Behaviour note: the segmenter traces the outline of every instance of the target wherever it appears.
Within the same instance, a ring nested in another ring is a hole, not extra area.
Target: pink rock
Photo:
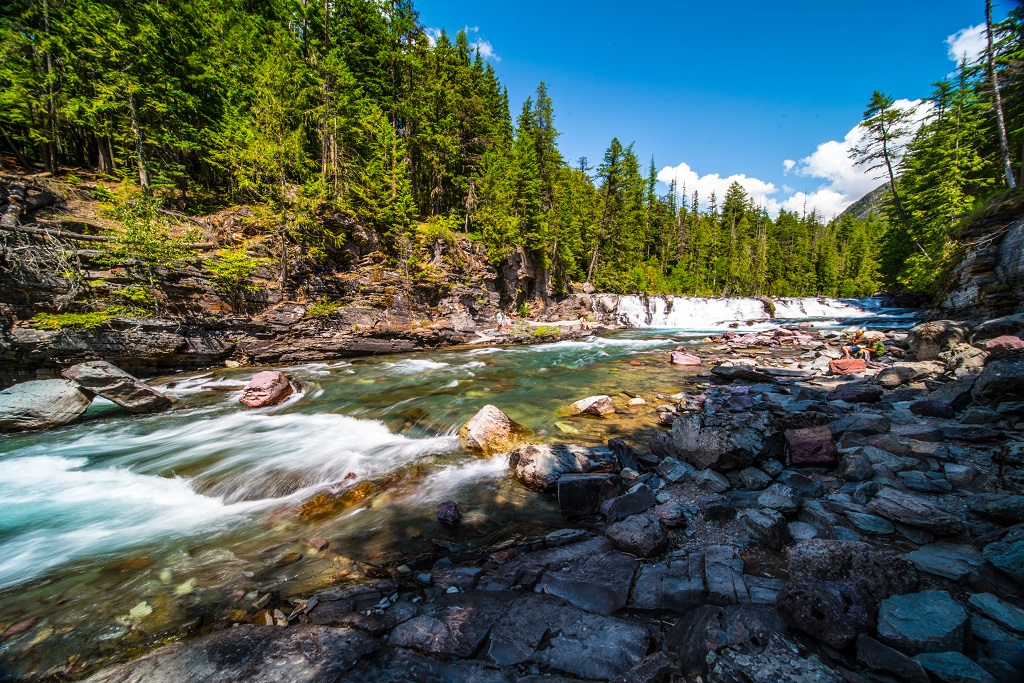
[[[798,327],[801,329],[809,329],[813,327],[813,324],[810,322],[805,322],[807,321],[803,322],[799,322]]]
[[[255,375],[246,386],[239,401],[248,407],[254,408],[270,406],[280,403],[290,396],[294,390],[289,378],[283,373],[278,371],[263,371]]]
[[[700,358],[692,354],[681,352],[683,351],[671,351],[670,363],[676,365],[693,366],[697,366],[701,364]]]
[[[777,338],[792,337],[796,335],[797,333],[791,330],[784,328],[778,328],[773,332],[773,336]]]
[[[827,426],[819,426],[800,429],[790,429],[785,432],[785,438],[790,449],[791,462],[795,464],[828,463],[835,463],[837,450],[833,440],[831,429]]]
[[[985,349],[991,352],[998,351],[1005,351],[1024,348],[1024,339],[1015,336],[1007,335],[1003,335],[990,340],[985,343]]]
[[[862,373],[866,371],[866,365],[864,360],[860,358],[850,358],[846,359],[840,359],[829,361],[829,369],[831,374],[836,375]]]

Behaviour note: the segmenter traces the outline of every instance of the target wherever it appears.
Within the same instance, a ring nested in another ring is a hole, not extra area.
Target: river
[[[529,491],[508,478],[504,458],[483,459],[461,449],[455,432],[482,405],[493,403],[545,441],[599,444],[616,435],[642,449],[655,423],[655,407],[670,395],[693,388],[693,373],[668,365],[666,351],[682,344],[701,348],[707,332],[737,324],[767,326],[759,300],[622,299],[618,303],[621,318],[644,327],[543,345],[458,347],[436,352],[280,367],[304,388],[281,406],[249,411],[237,403],[241,388],[257,369],[221,369],[150,380],[177,401],[168,413],[132,417],[98,399],[81,423],[59,430],[0,437],[0,631],[33,618],[25,633],[0,641],[0,679],[53,672],[146,645],[158,638],[241,619],[236,605],[266,592],[297,598],[337,582],[365,577],[375,566],[532,535],[566,526],[552,497]],[[776,315],[825,327],[861,324],[882,328],[909,327],[912,313],[882,308],[877,301],[776,300]],[[648,401],[605,420],[568,415],[564,407],[585,395],[606,394],[621,397],[625,389]],[[320,493],[366,481],[359,498],[321,513],[303,505]],[[466,514],[463,526],[453,530],[436,523],[436,504],[454,498]]]

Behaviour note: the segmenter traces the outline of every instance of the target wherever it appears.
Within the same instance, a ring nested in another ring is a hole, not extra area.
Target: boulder
[[[940,354],[953,349],[959,344],[971,342],[971,329],[968,325],[952,321],[944,320],[923,323],[916,326],[909,331],[907,341],[910,351],[918,361],[933,360],[937,359]]]
[[[1014,539],[1008,535],[1003,541],[990,543],[982,550],[983,557],[999,570],[1024,585],[1024,533],[1020,538]]]
[[[985,350],[966,344],[958,346],[956,350],[950,353],[945,365],[946,374],[950,374],[959,379],[977,376],[985,365],[989,354]]]
[[[761,641],[753,647],[736,648],[724,647],[715,652],[716,656],[706,679],[708,683],[735,683],[741,681],[746,683],[840,683],[844,679],[837,673],[816,659],[800,658],[798,648],[779,634],[772,631],[766,641]]]
[[[831,431],[837,436],[842,434],[849,433],[865,435],[871,435],[884,434],[890,431],[892,423],[886,416],[870,413],[855,413],[846,416],[829,424]]]
[[[827,393],[827,398],[830,402],[840,400],[852,403],[876,403],[882,399],[883,392],[880,387],[868,384],[862,381],[858,381],[840,385]]]
[[[1024,495],[1016,495],[992,493],[980,493],[970,495],[967,501],[969,510],[984,517],[1006,524],[1024,523]]]
[[[975,330],[976,336],[982,339],[986,339],[1006,335],[1020,335],[1024,330],[1024,313],[1018,313],[998,318],[989,320],[979,324]]]
[[[1024,340],[1017,336],[1003,335],[990,340],[984,343],[984,347],[988,352],[1007,351],[1018,349],[1024,349]]]
[[[722,648],[755,650],[759,645],[763,647],[774,632],[785,631],[785,626],[772,608],[765,606],[743,605],[723,608],[702,603],[682,616],[665,636],[664,651],[680,668],[684,680],[707,679],[709,661],[713,661],[718,657],[714,653]]]
[[[133,413],[147,413],[165,409],[171,405],[171,399],[106,361],[91,361],[72,366],[63,370],[62,376],[77,383],[93,393],[111,401]]]
[[[957,517],[942,509],[928,498],[891,488],[884,488],[868,504],[868,508],[873,512],[892,521],[925,530],[941,536],[956,534],[962,531],[964,527],[963,522]]]
[[[790,429],[785,431],[785,438],[790,450],[790,461],[795,464],[830,464],[835,462],[837,452],[830,428],[827,425],[800,429]]]
[[[948,419],[953,419],[956,415],[956,411],[948,404],[932,400],[921,400],[910,404],[909,409],[912,414],[927,417],[934,417]]]
[[[888,390],[895,389],[915,379],[920,373],[917,368],[907,365],[895,365],[895,366],[884,368],[875,376],[875,382],[880,386]]]
[[[251,408],[257,408],[271,406],[281,403],[291,395],[295,389],[291,381],[284,373],[277,371],[262,371],[255,375],[246,386],[239,400],[244,405]]]
[[[668,543],[668,537],[658,515],[651,513],[633,515],[621,521],[609,525],[606,531],[606,535],[618,549],[638,557],[649,557],[662,551]]]
[[[784,514],[791,514],[796,512],[799,506],[799,501],[793,489],[781,483],[774,483],[767,488],[758,496],[757,501],[760,506],[774,510]]]
[[[1024,609],[1011,604],[990,593],[972,594],[968,601],[970,606],[990,619],[1015,632],[1024,634]]]
[[[844,480],[852,482],[864,481],[871,478],[872,474],[872,462],[861,452],[855,451],[845,454],[842,458],[839,470],[839,474]]]
[[[839,650],[844,649],[855,641],[859,635],[869,632],[874,626],[874,606],[869,598],[860,587],[850,581],[836,581],[828,582],[810,578],[797,578],[786,583],[779,592],[775,601],[776,610],[788,626],[802,631]]]
[[[850,580],[859,585],[874,600],[879,600],[896,593],[905,593],[916,589],[919,581],[917,571],[911,562],[903,558],[874,548],[866,543],[857,541],[815,539],[802,542],[788,549],[788,568],[792,576],[805,576],[828,581]]]
[[[611,524],[654,508],[657,502],[654,492],[647,485],[639,485],[633,490],[623,495],[607,500],[601,504],[600,508],[607,524]]]
[[[530,430],[509,418],[503,411],[492,405],[485,405],[459,429],[459,435],[464,445],[468,450],[489,455],[508,452],[518,443],[530,435]]]
[[[775,550],[779,550],[790,541],[790,535],[786,519],[783,514],[773,509],[766,508],[764,509],[749,509],[743,512],[743,525],[752,538],[766,546]]]
[[[752,464],[756,457],[766,455],[777,446],[778,429],[771,414],[767,411],[753,410],[739,413],[735,413],[720,409],[713,411],[705,410],[680,415],[673,423],[671,435],[678,456],[700,469],[713,468],[721,470],[744,468]]]
[[[666,481],[671,484],[681,483],[690,480],[697,471],[691,464],[679,460],[673,457],[667,457],[659,463],[657,470],[658,474]]]
[[[437,517],[439,522],[445,525],[454,527],[460,525],[462,520],[462,514],[456,501],[447,501],[440,503],[437,507]]]
[[[8,432],[58,427],[70,423],[79,417],[88,409],[93,397],[92,393],[84,389],[74,381],[63,379],[39,380],[20,383],[0,392],[0,432]]]
[[[974,383],[971,394],[976,402],[985,405],[1024,400],[1024,352],[1015,352],[1011,355],[989,361]]]
[[[128,683],[136,681],[151,683],[180,683],[184,682],[231,683],[242,681],[249,683],[316,683],[320,681],[340,680],[361,660],[373,653],[378,647],[370,636],[355,630],[315,625],[297,625],[287,628],[243,624],[186,642],[164,646],[139,659],[104,670],[87,679],[91,683]]]
[[[564,474],[557,480],[557,493],[560,510],[565,517],[571,518],[594,514],[599,510],[602,503],[616,496],[619,489],[619,480],[616,475],[606,473],[591,474]]]
[[[912,655],[927,652],[962,651],[969,617],[967,611],[945,591],[925,591],[918,593],[893,596],[882,601],[879,605],[877,617],[877,634],[880,641]]]
[[[713,368],[711,372],[713,379],[723,383],[728,383],[737,380],[771,383],[775,382],[774,377],[766,371],[760,369],[752,365],[739,364],[735,365],[721,365]]]
[[[760,469],[755,467],[747,467],[739,472],[739,478],[745,488],[749,490],[762,490],[769,486],[772,482],[772,478],[766,473]]]
[[[840,359],[832,360],[828,363],[830,374],[835,375],[857,374],[866,372],[866,364],[864,359],[860,358],[844,358]]]
[[[509,457],[509,465],[514,476],[527,486],[542,490],[553,488],[561,476],[567,473],[610,472],[614,470],[616,465],[614,454],[606,447],[587,447],[571,444],[540,444],[522,446],[513,451]]]
[[[674,365],[691,366],[699,366],[701,362],[700,358],[692,354],[679,351],[672,351],[670,355],[670,364]]]
[[[698,485],[713,492],[720,493],[725,491],[730,488],[729,480],[719,472],[709,468],[695,472],[693,476],[693,481]]]
[[[572,404],[572,407],[581,413],[600,417],[617,412],[613,401],[608,395],[598,395],[582,399]]]

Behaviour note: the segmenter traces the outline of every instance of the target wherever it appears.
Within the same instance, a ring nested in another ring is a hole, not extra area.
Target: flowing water
[[[461,449],[455,429],[484,404],[494,403],[543,441],[600,444],[617,435],[642,448],[654,426],[657,398],[691,388],[695,370],[668,366],[666,351],[681,343],[700,344],[696,329],[720,327],[751,311],[746,299],[731,309],[695,302],[690,321],[682,319],[683,302],[648,301],[646,328],[536,346],[452,348],[445,351],[282,367],[304,390],[273,409],[246,410],[238,402],[241,388],[257,369],[218,370],[153,379],[152,384],[177,399],[173,410],[157,415],[130,417],[108,402],[97,400],[82,422],[64,429],[0,438],[0,633],[16,624],[30,627],[0,638],[0,676],[53,673],[182,632],[243,619],[254,599],[270,590],[282,597],[300,597],[339,581],[363,577],[376,566],[528,536],[565,526],[552,497],[529,491],[508,478],[505,458],[484,459]],[[884,328],[905,321],[904,313],[864,305],[786,299],[775,304],[789,317],[827,322],[846,312],[843,322],[875,318]],[[640,394],[649,402],[605,420],[568,415],[564,407],[581,397],[604,393],[621,397],[624,389]],[[466,514],[462,527],[452,530],[436,523],[436,504],[454,498]],[[359,493],[325,509],[302,507],[320,493],[332,498],[347,490]],[[308,541],[318,537],[329,540],[329,548],[318,552]],[[620,311],[634,305],[623,296]]]

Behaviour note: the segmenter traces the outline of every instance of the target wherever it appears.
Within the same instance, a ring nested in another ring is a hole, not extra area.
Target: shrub
[[[310,305],[306,310],[306,315],[310,317],[325,317],[330,315],[337,311],[341,306],[341,302],[331,301],[325,296]]]

